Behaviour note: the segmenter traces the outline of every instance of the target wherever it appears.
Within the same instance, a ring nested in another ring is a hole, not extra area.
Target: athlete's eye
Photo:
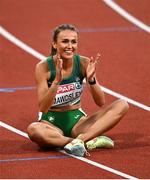
[[[77,40],[72,40],[72,44],[76,44],[77,42]]]
[[[63,38],[62,43],[69,43],[70,42],[72,44],[76,44],[77,42],[78,41],[74,39],[70,41],[69,39],[64,39]]]
[[[62,42],[64,43],[68,43],[70,41],[67,39],[63,39]]]

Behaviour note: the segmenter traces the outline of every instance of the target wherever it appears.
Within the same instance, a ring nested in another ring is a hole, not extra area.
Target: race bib
[[[72,105],[78,102],[79,100],[80,102],[80,99],[82,92],[83,87],[82,86],[80,83],[81,82],[76,82],[68,84],[60,85],[57,91],[57,93],[55,99],[55,100],[52,106],[61,106]]]

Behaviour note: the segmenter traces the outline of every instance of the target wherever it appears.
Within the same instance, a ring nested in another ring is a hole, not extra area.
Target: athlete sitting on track
[[[120,99],[105,107],[105,97],[96,77],[96,65],[100,58],[98,53],[96,58],[88,58],[77,54],[78,38],[78,32],[74,26],[68,24],[64,24],[59,26],[54,30],[53,37],[51,56],[45,60],[40,62],[36,65],[36,78],[39,108],[40,111],[39,116],[39,122],[35,122],[29,125],[27,129],[30,139],[42,147],[64,147],[64,150],[69,153],[78,156],[83,156],[87,153],[87,149],[90,150],[96,148],[114,148],[114,143],[110,138],[101,135],[116,125],[128,110],[128,103],[125,101]],[[83,88],[83,79],[85,78],[91,94],[95,102],[101,109],[90,116],[86,115],[81,108],[80,100]]]

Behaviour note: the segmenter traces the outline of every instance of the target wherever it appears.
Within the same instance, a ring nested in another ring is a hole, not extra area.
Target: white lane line
[[[124,178],[131,179],[140,179],[133,176],[127,174],[114,169],[104,165],[91,160],[87,159],[83,157],[78,157],[73,155],[67,154],[64,150],[60,150],[58,151],[64,154],[66,154],[72,157],[84,162],[99,168],[109,172],[115,174]],[[29,138],[27,134],[28,133],[26,133],[15,128],[1,121],[0,122],[0,128],[2,125],[2,127],[7,129],[22,136],[26,138]]]
[[[37,58],[41,60],[44,60],[46,57],[29,46],[21,41],[22,40],[17,39],[17,38],[2,27],[0,25],[0,34],[8,40],[20,48],[32,55]]]
[[[1,121],[0,122],[0,128],[1,126],[11,131],[24,137],[29,138],[27,134],[28,133],[26,133],[11,126]]]
[[[133,104],[133,105],[138,107],[147,111],[150,111],[150,107],[140,103],[129,98],[120,94],[113,91],[102,86],[101,85],[102,90],[106,93],[118,98],[123,99],[131,104]]]
[[[6,30],[2,27],[0,25],[0,34],[8,40],[19,47],[20,48],[32,55],[41,60],[46,59],[47,57],[38,52],[24,43]],[[126,100],[130,103],[134,105],[135,106],[140,107],[140,108],[145,110],[150,111],[150,107],[140,103],[129,98],[117,93],[110,90],[108,88],[102,87],[102,88],[104,92],[109,94],[118,98],[122,98]]]
[[[150,26],[147,25],[142,22],[127,12],[116,3],[112,0],[103,0],[103,2],[119,14],[132,23],[145,31],[149,33],[150,33]]]

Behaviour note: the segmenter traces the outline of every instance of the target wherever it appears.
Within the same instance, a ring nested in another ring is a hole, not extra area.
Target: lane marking
[[[66,153],[66,155],[63,155],[59,156],[61,155],[57,156],[58,155],[53,156],[39,157],[31,157],[19,158],[5,159],[0,159],[0,163],[7,163],[19,161],[25,161],[40,160],[44,160],[53,159],[57,159],[70,158],[70,155],[69,157]]]
[[[42,60],[46,59],[47,57],[38,52],[24,43],[17,38],[2,27],[0,25],[0,34],[8,40],[19,47],[20,48],[32,55],[36,57],[37,59]],[[150,111],[150,107],[133,100],[127,97],[112,91],[105,87],[101,86],[104,92],[108,93],[109,94],[118,98],[122,98],[126,100],[130,103],[134,105],[135,106],[140,107],[140,108],[145,110]]]
[[[21,87],[7,88],[0,88],[0,92],[14,92],[20,90],[34,90],[37,88],[34,86],[29,86],[25,87]]]
[[[135,25],[147,32],[150,33],[150,26],[149,26],[145,24],[141,21],[130,14],[122,8],[116,3],[112,0],[103,0],[103,2],[119,14],[126,19]]]
[[[22,42],[22,41],[18,39],[13,35],[7,31],[1,26],[0,27],[0,34],[8,40],[20,48],[32,55],[38,59],[43,60],[46,58],[46,57],[32,48],[26,44]]]
[[[94,166],[104,170],[120,176],[128,179],[140,179],[138,178],[135,177],[122,172],[109,167],[104,165],[91,160],[87,159],[83,157],[79,157],[72,155],[68,154],[63,150],[58,150],[58,152],[60,152],[64,154],[79,160]],[[0,122],[0,126],[2,126],[2,127],[7,129],[11,131],[24,137],[29,139],[28,135],[26,135],[28,134],[15,128],[1,121]]]
[[[113,91],[105,87],[101,86],[102,90],[106,93],[118,98],[123,99],[129,103],[133,105],[138,107],[147,111],[150,111],[150,107],[138,102],[127,97]]]
[[[26,133],[11,126],[1,121],[0,122],[0,128],[1,126],[4,127],[6,129],[11,131],[24,137],[29,139],[28,135],[26,134],[28,133]]]

